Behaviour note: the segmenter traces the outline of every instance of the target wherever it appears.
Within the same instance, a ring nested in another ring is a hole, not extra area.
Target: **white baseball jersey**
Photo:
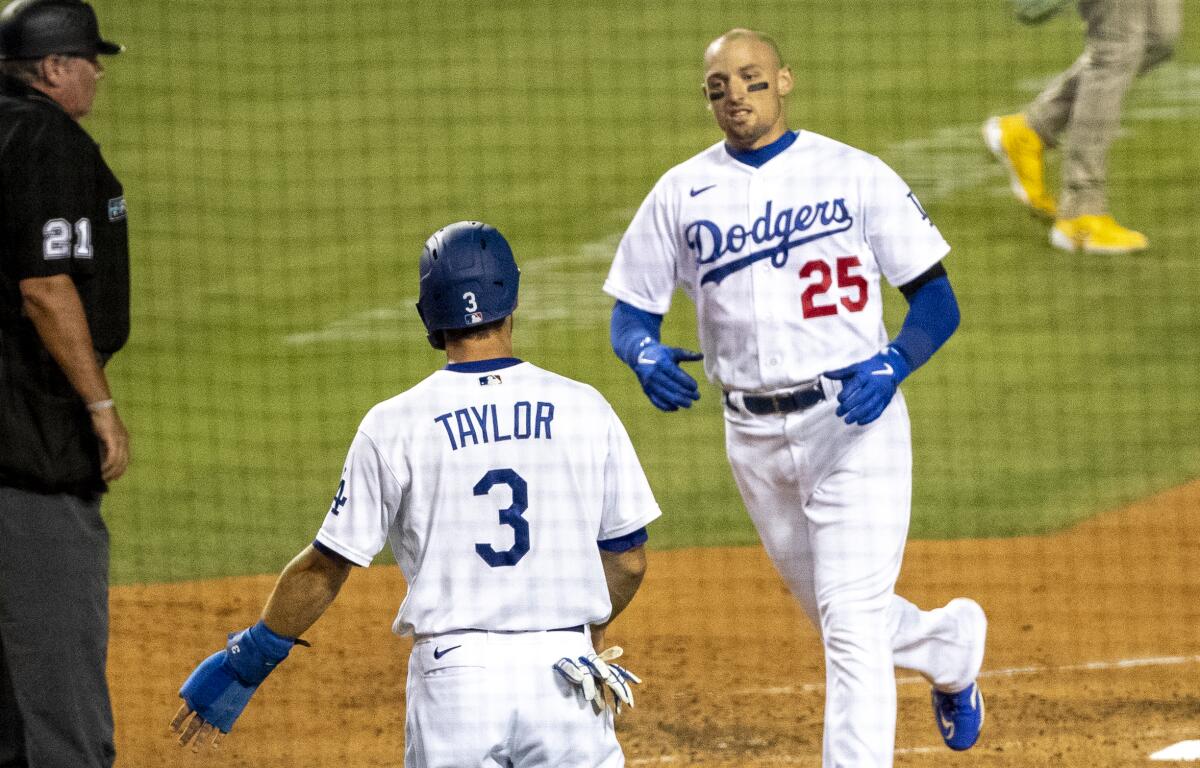
[[[640,310],[666,315],[676,285],[696,303],[706,376],[726,390],[769,391],[793,385],[873,355],[886,344],[879,275],[898,287],[926,272],[950,249],[903,180],[877,157],[817,134],[802,130],[790,146],[758,168],[737,161],[720,142],[667,172],[646,198],[623,237],[603,290]]]
[[[399,634],[431,635],[469,628],[496,631],[536,631],[605,621],[612,612],[597,542],[623,536],[642,528],[661,514],[622,423],[594,388],[512,359],[440,369],[409,390],[370,409],[351,445],[334,503],[317,535],[317,543],[365,567],[388,541],[409,587],[392,629]]]

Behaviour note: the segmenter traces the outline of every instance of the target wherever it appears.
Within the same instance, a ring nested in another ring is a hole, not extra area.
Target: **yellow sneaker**
[[[1030,207],[1037,214],[1045,218],[1054,218],[1056,211],[1056,200],[1045,191],[1043,155],[1044,145],[1039,136],[1029,125],[1023,113],[989,118],[983,127],[984,142],[1009,173],[1011,190],[1018,200]]]
[[[1142,233],[1123,227],[1116,222],[1111,215],[1085,215],[1070,219],[1061,219],[1055,222],[1050,235],[1050,241],[1053,246],[1071,252],[1081,251],[1092,254],[1123,254],[1145,250],[1148,246],[1148,239]]]

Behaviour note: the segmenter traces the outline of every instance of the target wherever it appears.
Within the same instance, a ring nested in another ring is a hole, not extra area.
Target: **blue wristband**
[[[641,310],[621,301],[617,301],[613,308],[610,324],[610,342],[616,355],[632,368],[637,364],[638,353],[646,344],[659,341],[663,316]]]
[[[240,632],[230,635],[226,648],[228,665],[245,684],[254,685],[261,683],[289,654],[297,640],[276,634],[261,620],[253,626]]]

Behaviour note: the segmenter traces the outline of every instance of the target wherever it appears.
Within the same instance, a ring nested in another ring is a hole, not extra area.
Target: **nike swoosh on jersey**
[[[436,660],[440,659],[449,652],[461,647],[461,644],[449,647],[443,650],[435,647],[433,655]]]
[[[639,352],[637,359],[637,364],[642,365],[655,365],[657,361],[656,359],[648,357],[643,353]]]
[[[885,363],[884,368],[878,370],[872,371],[872,375],[877,375],[890,376],[894,374],[894,370],[890,363]]]
[[[690,191],[690,196],[694,198],[695,197],[710,189],[714,188],[717,184],[711,184],[701,188],[692,188]]]

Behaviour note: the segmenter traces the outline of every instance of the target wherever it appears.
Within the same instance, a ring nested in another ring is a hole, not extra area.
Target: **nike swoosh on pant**
[[[456,649],[461,647],[461,644],[452,646],[443,650],[438,648],[435,648],[433,655],[436,660],[440,659],[448,653]]]

